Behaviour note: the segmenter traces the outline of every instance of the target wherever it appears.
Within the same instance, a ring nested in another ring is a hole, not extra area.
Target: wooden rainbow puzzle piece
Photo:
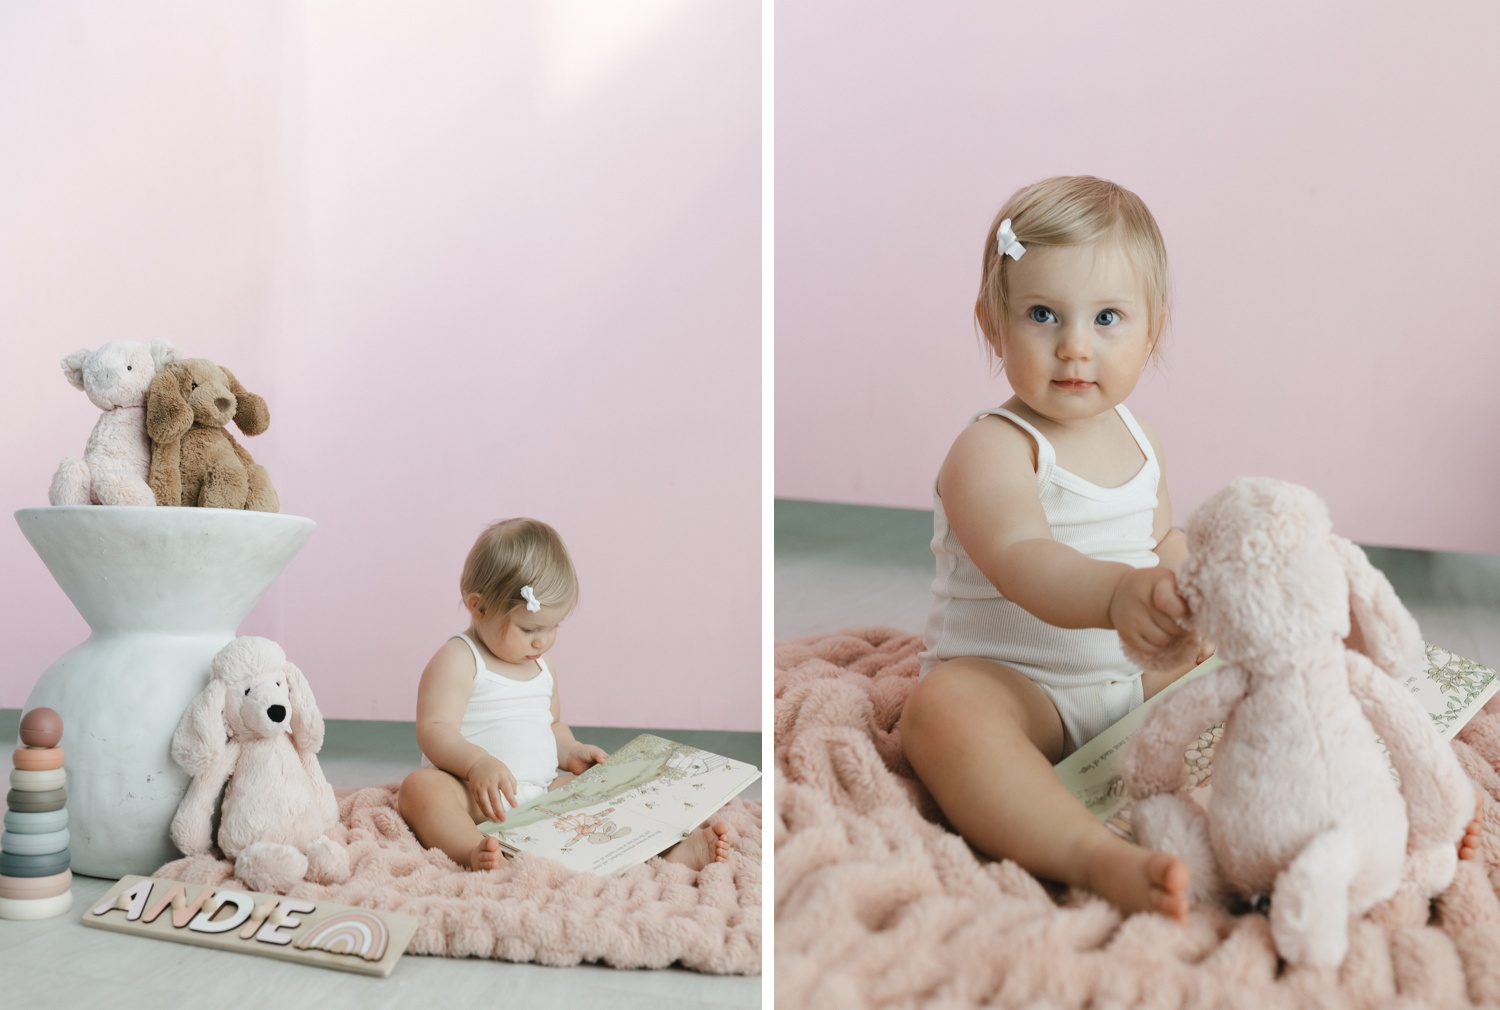
[[[388,976],[414,934],[418,921],[410,916],[218,886],[191,884],[171,879],[127,875],[83,915],[84,926],[372,975]]]

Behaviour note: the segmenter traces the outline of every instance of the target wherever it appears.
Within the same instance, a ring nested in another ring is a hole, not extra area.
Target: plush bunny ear
[[[283,668],[288,679],[290,716],[293,742],[299,752],[305,754],[315,754],[320,751],[325,736],[325,724],[309,684],[299,668],[287,661]]]
[[[222,681],[213,678],[205,687],[186,710],[173,735],[171,746],[171,756],[176,763],[194,777],[207,772],[222,755],[227,747],[229,732],[225,715],[225,688]]]
[[[178,353],[174,345],[165,339],[155,339],[150,342],[150,352],[156,368],[158,371],[178,358]]]
[[[83,369],[93,352],[86,348],[81,348],[61,359],[61,367],[64,375],[68,382],[80,390],[84,389],[84,382]]]
[[[1348,647],[1369,657],[1375,665],[1394,678],[1402,678],[1418,669],[1424,650],[1424,643],[1416,621],[1402,604],[1385,576],[1371,564],[1362,550],[1350,541],[1337,535],[1331,535],[1330,540],[1348,578],[1351,626],[1346,642]]]
[[[152,380],[148,389],[146,419],[147,433],[154,442],[165,443],[178,441],[191,427],[193,422],[193,410],[187,402],[182,387],[187,374],[185,365],[174,363],[163,367]]]
[[[235,396],[237,405],[234,421],[237,427],[247,436],[255,436],[265,431],[269,424],[269,411],[263,398],[245,389],[227,368],[221,368],[228,381],[231,393]]]

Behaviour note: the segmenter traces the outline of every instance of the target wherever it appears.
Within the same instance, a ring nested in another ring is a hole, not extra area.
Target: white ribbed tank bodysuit
[[[502,676],[488,668],[475,642],[466,634],[455,635],[471,649],[476,666],[473,690],[462,718],[460,732],[466,740],[483,748],[505,764],[515,778],[517,803],[522,804],[545,794],[549,785],[562,772],[557,766],[557,742],[552,730],[553,719],[551,709],[554,679],[544,656],[537,659],[538,675],[524,681]],[[424,755],[423,766],[433,767]],[[502,796],[501,803],[510,809]]]
[[[934,534],[931,544],[935,557],[934,604],[926,627],[921,672],[924,676],[940,663],[951,658],[982,657],[1011,667],[1038,684],[1055,704],[1065,728],[1065,754],[1075,750],[1142,702],[1141,669],[1123,656],[1117,632],[1109,629],[1063,629],[1047,624],[1002,595],[974,565],[951,530],[934,481]],[[1053,537],[1092,558],[1146,568],[1159,563],[1153,530],[1160,471],[1151,443],[1123,403],[1115,408],[1145,457],[1145,464],[1126,484],[1104,489],[1058,466],[1053,446],[1035,427],[1009,410],[997,407],[977,414],[973,420],[996,414],[1026,431],[1036,443],[1038,491]]]

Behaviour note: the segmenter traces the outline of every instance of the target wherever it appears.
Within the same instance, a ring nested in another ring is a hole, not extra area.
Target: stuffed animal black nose
[[[229,398],[220,397],[215,399],[214,403],[217,409],[221,411],[228,411],[230,404]]]
[[[285,706],[277,704],[269,707],[267,713],[272,722],[277,723],[283,722],[287,714]]]

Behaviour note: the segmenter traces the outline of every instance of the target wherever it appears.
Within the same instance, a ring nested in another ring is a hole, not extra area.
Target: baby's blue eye
[[[1117,325],[1120,320],[1120,315],[1117,310],[1109,309],[1099,311],[1095,318],[1096,325],[1105,326],[1110,326]]]
[[[1050,309],[1043,306],[1033,306],[1028,313],[1028,318],[1032,321],[1038,323],[1046,323],[1055,321],[1055,317]]]

